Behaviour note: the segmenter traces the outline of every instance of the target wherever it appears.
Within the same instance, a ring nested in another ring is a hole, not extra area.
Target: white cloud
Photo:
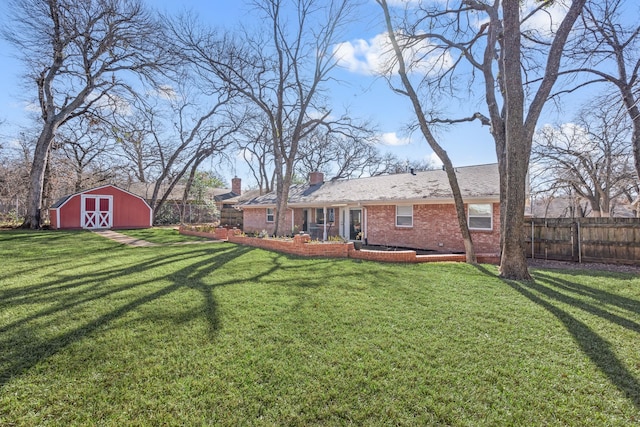
[[[552,140],[556,146],[578,150],[585,152],[589,152],[597,149],[597,142],[591,138],[587,129],[580,125],[570,122],[566,122],[557,127],[546,123],[538,132],[536,136],[544,138],[542,142]]]
[[[387,133],[380,134],[378,139],[381,144],[389,146],[398,146],[407,145],[412,142],[410,138],[399,138],[395,132],[389,132]]]
[[[41,110],[39,104],[32,102],[27,102],[23,104],[23,107],[24,111],[36,113],[41,113]]]
[[[395,65],[395,56],[387,33],[381,33],[368,40],[358,39],[341,43],[334,46],[333,53],[337,57],[338,65],[354,73],[368,75],[388,74],[390,69],[392,73],[397,73],[397,65]],[[424,74],[431,73],[437,73],[451,65],[453,61],[449,54],[432,53],[433,47],[428,40],[423,40],[405,49],[404,55],[405,61],[412,72]]]
[[[428,156],[427,157],[427,161],[435,167],[438,168],[442,167],[443,163],[440,158],[439,158],[435,152],[433,152]]]
[[[569,7],[564,0],[555,1],[541,8],[539,0],[525,0],[521,5],[520,15],[522,19],[526,19],[521,26],[523,31],[534,32],[546,38],[552,37],[567,13]],[[490,19],[486,14],[476,14],[473,26],[478,29],[483,25],[489,23]],[[529,16],[535,9],[537,11],[533,15]]]
[[[367,75],[380,74],[384,71],[384,66],[390,57],[386,34],[380,34],[369,40],[359,39],[338,44],[334,47],[333,52],[336,56],[338,60],[338,65],[354,73]]]
[[[178,96],[175,90],[172,86],[168,85],[161,85],[159,88],[152,93],[150,94],[156,96],[159,98],[167,100],[176,100]]]
[[[252,163],[255,158],[254,154],[246,148],[242,148],[244,149],[239,150],[236,155],[236,158],[241,160],[245,160]]]
[[[549,37],[556,31],[568,11],[568,7],[564,1],[555,1],[537,11],[522,24],[522,29],[526,31],[534,31],[538,32],[542,35]],[[525,0],[521,13],[523,18],[535,10],[540,7],[540,3],[535,0]]]
[[[326,115],[326,112],[324,112],[317,110],[312,110],[307,113],[307,114],[310,119],[315,120],[330,120],[335,119],[335,116],[331,115],[332,114]]]
[[[413,7],[417,6],[420,2],[420,0],[388,0],[387,2],[390,7]]]

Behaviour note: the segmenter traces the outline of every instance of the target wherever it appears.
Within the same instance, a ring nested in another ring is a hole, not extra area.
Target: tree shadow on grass
[[[614,305],[623,309],[638,313],[638,301],[616,295],[581,284],[550,276],[540,271],[535,271],[533,275],[534,281],[522,282],[501,279],[510,287],[534,303],[542,307],[557,318],[571,334],[581,350],[633,404],[636,408],[640,410],[640,382],[617,356],[612,346],[606,339],[599,335],[586,324],[568,312],[559,307],[562,303],[574,307],[640,334],[640,325],[634,321],[613,313],[573,296],[559,292],[558,289],[574,293],[578,296],[588,296],[596,299],[601,303]],[[477,266],[481,272],[496,277],[496,275],[482,266]]]
[[[221,248],[199,247],[177,252],[165,253],[158,249],[157,255],[141,262],[74,275],[64,275],[36,286],[28,286],[21,292],[11,292],[1,303],[5,306],[46,306],[41,309],[16,319],[0,328],[0,389],[15,377],[54,355],[73,343],[84,339],[118,319],[146,304],[156,301],[180,289],[189,288],[197,290],[202,296],[203,312],[209,328],[209,335],[213,338],[220,326],[217,305],[213,293],[215,287],[234,284],[233,280],[213,285],[206,284],[203,279],[233,260],[255,249],[233,245]],[[33,322],[45,322],[50,315],[64,320],[71,309],[105,300],[104,307],[117,301],[118,307],[107,311],[55,336],[44,337],[34,327]],[[118,279],[131,275],[131,282],[124,285],[108,284],[110,280]],[[168,266],[176,262],[187,262],[183,268],[172,269]],[[157,281],[169,282],[169,285],[158,288]],[[153,269],[167,269],[167,273],[160,275]],[[274,270],[275,266],[259,274],[265,275]],[[134,297],[129,296],[131,291],[138,292]]]

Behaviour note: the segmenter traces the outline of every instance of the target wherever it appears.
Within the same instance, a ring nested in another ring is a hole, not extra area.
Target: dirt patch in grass
[[[589,271],[603,271],[640,274],[640,266],[619,264],[591,263],[579,263],[566,261],[546,260],[537,259],[533,260],[529,259],[528,263],[530,267],[537,268],[570,270]]]

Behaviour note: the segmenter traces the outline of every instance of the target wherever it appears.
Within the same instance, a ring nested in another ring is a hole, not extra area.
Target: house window
[[[408,206],[396,206],[396,226],[401,227],[413,227],[413,205]]]
[[[470,229],[481,230],[492,230],[492,204],[468,204],[468,223]]]
[[[317,208],[316,211],[316,223],[319,224],[324,224],[324,209],[322,208]],[[327,208],[326,210],[328,219],[328,223],[331,223],[335,222],[335,212],[334,208]]]
[[[274,208],[266,208],[266,222],[274,222]]]

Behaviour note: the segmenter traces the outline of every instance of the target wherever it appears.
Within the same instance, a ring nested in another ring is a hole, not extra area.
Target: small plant
[[[269,236],[269,234],[267,230],[263,229],[258,235],[257,237],[260,238],[268,238]]]

